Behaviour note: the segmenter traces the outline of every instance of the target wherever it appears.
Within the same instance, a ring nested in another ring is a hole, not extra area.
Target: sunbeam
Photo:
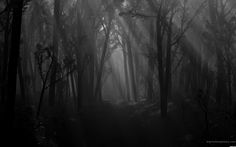
[[[1,0],[0,5],[0,132],[1,137],[0,146],[49,147],[154,147],[216,146],[218,145],[235,146],[236,134],[236,29],[236,0]]]

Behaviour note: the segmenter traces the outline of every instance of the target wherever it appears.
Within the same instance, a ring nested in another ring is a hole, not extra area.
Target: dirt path
[[[126,147],[135,146],[151,147],[158,146],[177,146],[186,144],[187,146],[186,142],[194,140],[192,136],[184,126],[182,120],[175,120],[180,118],[172,117],[172,115],[176,115],[170,113],[170,117],[163,119],[159,116],[157,116],[150,118],[140,115],[134,115],[129,108],[123,108],[119,109],[110,107],[97,107],[95,108],[88,108],[81,115],[81,120],[86,144],[90,147],[100,146],[107,147],[119,147],[128,146]]]

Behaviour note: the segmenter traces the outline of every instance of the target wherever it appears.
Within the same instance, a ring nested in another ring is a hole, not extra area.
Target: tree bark
[[[7,71],[8,66],[9,52],[9,25],[10,17],[9,19],[10,11],[11,10],[7,10],[6,29],[5,27],[4,38],[4,43],[3,58],[3,62],[2,60],[3,67],[2,71],[1,80],[3,84],[3,86],[1,88],[1,103],[4,103],[5,98],[6,94],[6,89],[7,85],[6,87]]]
[[[79,71],[77,77],[77,108],[78,112],[80,112],[82,105],[83,101],[82,97],[83,95],[82,91],[83,93],[82,88],[82,78],[83,72]]]
[[[10,131],[12,129],[15,115],[14,109],[15,105],[16,92],[17,76],[17,70],[19,58],[20,48],[21,28],[22,16],[23,0],[14,0],[12,1],[13,5],[13,14],[12,27],[11,44],[9,58],[8,70],[7,87],[7,98],[5,102],[5,111],[4,115],[5,123],[6,129],[7,127]]]
[[[216,76],[217,81],[216,94],[216,99],[218,106],[219,109],[221,109],[223,97],[227,97],[226,88],[226,83],[225,79],[226,77],[224,65],[224,60],[223,53],[221,49],[222,45],[219,41],[219,35],[217,32],[213,32],[214,36],[214,41],[215,45],[214,47],[216,51],[217,61],[217,78]],[[217,7],[217,1],[215,0],[208,0],[209,11],[210,19],[213,29],[214,30],[218,31],[219,29],[217,23],[218,25],[217,18],[218,17],[217,14],[218,14]]]
[[[228,72],[227,76],[228,86],[228,90],[229,104],[230,106],[232,103],[232,70],[231,63],[228,63]]]
[[[136,103],[137,101],[137,96],[136,83],[135,76],[134,67],[134,63],[132,50],[131,45],[130,38],[128,37],[127,43],[128,59],[129,70],[131,82],[132,86],[130,87],[132,87],[133,99]]]
[[[123,49],[123,54],[124,62],[123,60],[124,64],[124,73],[125,77],[126,89],[126,97],[127,101],[130,101],[130,88],[129,83],[130,85],[129,80],[128,74],[127,59],[127,54],[125,46]]]
[[[151,21],[150,26],[150,47],[148,51],[148,73],[147,77],[148,75],[147,80],[147,95],[149,100],[153,100],[154,93],[153,86],[153,81],[154,65],[154,61],[155,63],[153,55],[154,54],[153,50],[154,52],[154,48],[155,46],[154,45],[155,41],[154,43],[155,39],[154,30],[154,25],[153,21]]]
[[[52,60],[49,66],[48,70],[46,74],[45,79],[43,79],[43,83],[42,88],[40,95],[39,101],[38,108],[36,115],[37,119],[39,117],[43,101],[44,97],[44,95],[46,88],[47,83],[49,76],[49,72],[50,74],[53,65],[53,61]]]
[[[167,106],[165,102],[164,89],[164,76],[163,59],[163,52],[162,39],[163,41],[162,30],[163,28],[161,24],[161,11],[162,11],[160,7],[160,9],[156,19],[156,23],[157,39],[157,54],[158,70],[159,81],[160,93],[161,109],[161,115],[162,117],[166,117],[167,115]]]
[[[21,96],[21,98],[24,105],[26,102],[25,87],[25,81],[23,77],[22,66],[21,60],[19,60],[18,67],[18,75],[20,84]]]
[[[164,94],[165,98],[164,98],[162,103],[164,106],[162,107],[166,110],[162,110],[164,111],[163,116],[164,116],[164,118],[167,113],[167,106],[168,100],[171,95],[171,68],[172,70],[171,65],[171,51],[172,45],[171,47],[172,39],[172,18],[170,18],[168,29],[167,36],[167,44],[166,59],[166,63],[165,80],[164,84],[165,82],[165,90]]]
[[[59,31],[55,28],[57,28],[57,22],[61,21],[60,20],[59,18],[60,12],[60,0],[54,0],[54,20],[53,37],[53,51],[54,57],[55,59],[53,60],[52,73],[51,71],[50,83],[52,83],[49,89],[49,102],[50,106],[53,106],[55,104],[56,88],[56,83],[53,81],[56,81],[57,65],[56,61],[58,54],[58,38],[57,31]]]
[[[76,109],[76,101],[77,103],[76,98],[76,92],[75,83],[73,82],[75,82],[74,78],[74,74],[71,74],[70,77],[71,77],[70,80],[71,80],[72,92],[73,93],[72,96],[74,101],[75,107]]]
[[[96,86],[95,93],[95,97],[97,100],[97,102],[100,102],[102,98],[102,91],[101,93],[102,87],[101,82],[102,80],[103,70],[105,63],[105,58],[107,53],[109,42],[111,28],[112,18],[109,18],[109,20],[108,27],[106,32],[104,46],[103,45],[102,55],[100,60],[101,60],[99,65],[97,77]]]

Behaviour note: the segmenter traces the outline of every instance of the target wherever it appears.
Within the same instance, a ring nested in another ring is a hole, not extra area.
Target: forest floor
[[[17,139],[18,144],[26,146],[55,147],[108,147],[131,147],[135,146],[150,147],[185,147],[212,146],[233,145],[228,143],[224,144],[210,144],[206,141],[223,141],[236,140],[236,135],[235,121],[225,121],[216,120],[216,117],[212,115],[210,120],[211,126],[210,132],[208,136],[206,136],[205,129],[204,116],[201,111],[193,101],[187,101],[183,103],[179,103],[173,100],[168,106],[169,108],[168,117],[164,118],[161,118],[158,103],[148,102],[144,101],[134,105],[124,104],[114,105],[105,103],[100,105],[83,107],[85,108],[78,114],[67,113],[62,109],[53,114],[44,115],[40,121],[33,120],[30,116],[30,109],[25,109],[19,108],[15,136]],[[34,125],[36,121],[38,125]],[[26,115],[29,117],[24,117]]]
[[[224,115],[222,119],[219,114],[215,112],[214,105],[212,109],[213,112],[209,112],[209,130],[207,134],[204,114],[196,103],[190,99],[186,99],[181,102],[174,100],[170,101],[168,105],[168,117],[162,118],[160,115],[159,103],[148,102],[144,101],[134,105],[126,105],[122,104],[118,105],[113,105],[106,104],[99,106],[85,109],[81,114],[79,119],[81,120],[84,134],[85,144],[88,146],[100,146],[129,147],[133,146],[152,147],[183,147],[214,146],[230,145],[230,143],[223,144],[209,143],[209,141],[236,141],[236,134],[235,121],[231,120]]]

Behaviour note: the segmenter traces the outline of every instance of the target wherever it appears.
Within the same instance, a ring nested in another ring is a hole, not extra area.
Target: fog
[[[235,45],[236,33],[236,5],[235,0],[2,0],[0,4],[0,119],[3,139],[7,146],[13,146],[16,142],[18,146],[67,147],[81,146],[88,147],[107,146],[111,147],[136,146],[158,146],[162,147],[177,146],[200,146],[235,145],[236,135],[236,59]]]

